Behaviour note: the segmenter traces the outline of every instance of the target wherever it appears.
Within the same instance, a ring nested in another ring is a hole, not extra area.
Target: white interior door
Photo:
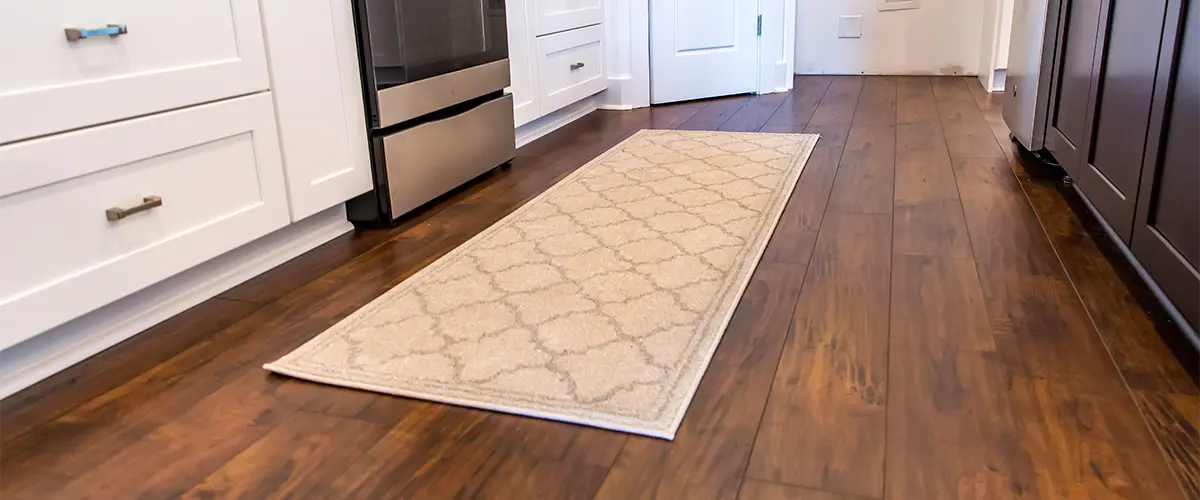
[[[662,103],[751,92],[756,91],[758,68],[758,0],[650,0],[651,103]]]

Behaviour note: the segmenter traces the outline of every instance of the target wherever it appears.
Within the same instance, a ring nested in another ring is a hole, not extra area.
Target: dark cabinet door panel
[[[1149,132],[1152,149],[1146,154],[1132,246],[1134,254],[1193,327],[1200,326],[1200,227],[1200,6],[1181,0],[1170,0],[1175,13],[1170,8],[1163,38],[1165,47],[1160,57],[1160,85],[1156,92]]]
[[[1132,233],[1137,194],[1144,155],[1167,0],[1112,0],[1107,37],[1101,41],[1103,57],[1098,87],[1095,92],[1094,130],[1086,160],[1075,176],[1080,188],[1119,236],[1128,244]]]
[[[1096,46],[1100,31],[1101,13],[1107,3],[1103,0],[1064,0],[1060,30],[1060,49],[1056,75],[1057,82],[1047,138],[1047,147],[1072,175],[1079,167],[1077,150],[1085,144],[1090,134],[1086,125],[1088,111],[1093,101],[1091,93]]]
[[[1154,226],[1193,268],[1200,268],[1200,229],[1197,224],[1200,219],[1200,193],[1200,171],[1197,167],[1197,159],[1200,154],[1200,124],[1196,124],[1196,114],[1191,114],[1192,122],[1178,128],[1192,131],[1191,140],[1186,141],[1180,140],[1172,141],[1161,166],[1161,179],[1154,217]]]

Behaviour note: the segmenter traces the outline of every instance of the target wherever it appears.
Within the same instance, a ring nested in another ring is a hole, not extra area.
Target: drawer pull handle
[[[578,62],[570,65],[570,70],[574,71],[582,68],[586,65],[582,62]]]
[[[90,29],[68,28],[64,28],[65,36],[68,41],[73,42],[86,38],[102,36],[116,37],[128,33],[126,25],[122,24],[110,24],[103,28]]]
[[[106,218],[110,221],[115,221],[123,219],[137,213],[149,210],[163,205],[162,197],[156,196],[145,196],[141,204],[128,208],[114,207],[106,210]]]

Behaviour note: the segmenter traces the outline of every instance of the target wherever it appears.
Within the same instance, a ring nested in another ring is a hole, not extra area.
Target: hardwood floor
[[[1193,359],[1180,364],[1158,333],[1171,327],[1145,309],[1145,291],[1126,285],[1126,270],[1105,258],[1106,245],[1094,222],[1071,212],[1072,193],[1015,152],[1000,116],[1000,96],[985,94],[974,79],[913,77],[798,76],[792,93],[734,97],[623,112],[596,112],[519,150],[514,162],[441,199],[394,230],[348,234],[0,402],[0,498],[302,498],[907,499],[1059,498],[1200,499],[1200,402]],[[815,133],[822,135],[673,442],[315,384],[267,374],[260,365],[295,348],[510,212],[641,127]]]

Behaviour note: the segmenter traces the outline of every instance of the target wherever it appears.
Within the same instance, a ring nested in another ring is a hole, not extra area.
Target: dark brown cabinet
[[[1185,11],[1167,22],[1163,37],[1168,41],[1158,59],[1165,69],[1162,84],[1151,110],[1153,126],[1149,128],[1150,147],[1141,170],[1141,183],[1131,248],[1146,270],[1193,326],[1200,326],[1200,239],[1200,7],[1183,5]]]
[[[1187,0],[1064,0],[1060,28],[1047,146],[1118,242],[1129,251],[1138,266],[1190,327],[1200,326],[1200,196],[1200,7]]]
[[[1064,0],[1061,11],[1059,51],[1055,74],[1056,99],[1051,110],[1046,141],[1047,149],[1065,166],[1074,166],[1080,149],[1084,146],[1089,136],[1086,125],[1087,117],[1093,101],[1090,91],[1093,81],[1096,44],[1098,40],[1101,11],[1108,0]],[[1068,173],[1075,173],[1069,167]]]
[[[1087,125],[1093,133],[1082,158],[1077,158],[1076,170],[1073,174],[1080,187],[1126,244],[1130,243],[1143,158],[1146,148],[1151,106],[1167,0],[1112,0],[1108,13],[1109,27],[1107,39],[1099,42],[1103,50],[1102,69],[1095,77],[1093,106]]]

